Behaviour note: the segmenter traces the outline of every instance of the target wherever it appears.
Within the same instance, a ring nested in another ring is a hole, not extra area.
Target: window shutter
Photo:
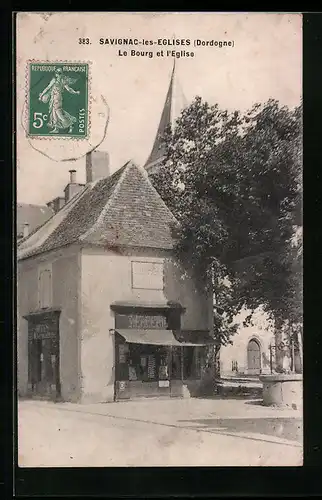
[[[39,296],[40,308],[46,308],[51,306],[52,304],[51,282],[51,271],[47,269],[48,270],[41,271],[39,278]]]

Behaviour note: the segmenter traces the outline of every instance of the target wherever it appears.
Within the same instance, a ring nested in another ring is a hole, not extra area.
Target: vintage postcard
[[[303,460],[302,384],[303,380],[302,267],[302,14],[273,13],[85,12],[25,12],[16,14],[16,30],[17,310],[18,467],[300,466]]]

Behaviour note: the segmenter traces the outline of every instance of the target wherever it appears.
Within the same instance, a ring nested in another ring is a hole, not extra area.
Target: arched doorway
[[[255,339],[251,339],[248,344],[247,349],[247,361],[248,373],[255,374],[259,374],[261,371],[261,350],[259,342]]]

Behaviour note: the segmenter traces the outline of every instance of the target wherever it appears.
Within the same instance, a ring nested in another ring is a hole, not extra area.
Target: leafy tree
[[[209,279],[216,298],[215,325],[222,344],[229,342],[237,327],[232,321],[235,315],[243,306],[253,311],[260,306],[271,315],[278,331],[284,324],[295,325],[301,324],[301,238],[294,246],[294,237],[301,224],[301,107],[290,109],[274,100],[255,106],[244,114],[238,111],[231,113],[202,101],[201,97],[196,97],[192,104],[182,112],[173,131],[168,129],[163,137],[166,154],[157,172],[151,175],[151,181],[181,223],[180,237],[177,248],[178,255]]]

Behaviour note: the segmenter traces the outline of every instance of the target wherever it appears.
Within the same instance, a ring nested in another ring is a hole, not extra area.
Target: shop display
[[[148,358],[148,378],[151,379],[155,379],[156,375],[156,361],[154,356],[153,355],[149,355]]]

